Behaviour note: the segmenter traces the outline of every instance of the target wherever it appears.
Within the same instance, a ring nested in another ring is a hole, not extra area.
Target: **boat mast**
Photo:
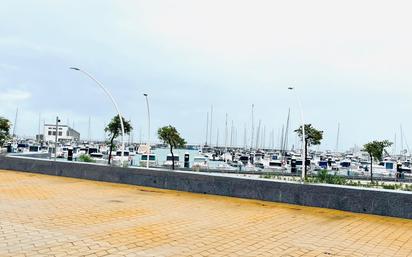
[[[244,149],[248,148],[247,147],[247,133],[246,122],[244,125],[244,137],[243,141]]]
[[[337,137],[335,151],[337,154],[339,151],[339,145],[340,131],[340,123],[338,123]]]
[[[266,145],[265,143],[266,141],[266,127],[264,124],[263,129],[263,134],[261,146],[262,149],[265,149]]]
[[[139,140],[141,146],[142,143],[142,129],[140,126],[139,135]]]
[[[403,156],[404,146],[404,141],[403,134],[402,123],[400,126],[401,140],[401,150],[400,148],[401,152],[401,156]]]
[[[88,124],[88,141],[90,145],[91,139],[91,118],[89,115]],[[129,137],[130,139],[130,136]]]
[[[207,116],[206,129],[206,135],[205,146],[209,145],[208,144],[209,129],[209,112],[207,112]]]
[[[234,128],[233,119],[231,123],[230,138],[230,147],[233,147],[233,139],[234,137],[233,138],[234,134],[233,136],[234,130],[233,132]]]
[[[217,127],[217,136],[216,147],[219,147],[219,130]]]
[[[210,141],[210,146],[212,146],[212,133],[213,117],[213,105],[211,105],[211,109],[210,120],[210,131],[209,129],[210,134],[210,138],[209,143]]]
[[[16,137],[16,129],[17,125],[18,113],[18,107],[16,110],[15,120],[13,128],[13,137]]]
[[[273,127],[272,132],[272,150],[275,150],[275,130]]]
[[[287,118],[286,127],[284,133],[284,138],[282,148],[286,153],[288,146],[288,140],[289,136],[288,136],[290,121],[290,107],[288,110],[288,114]]]
[[[282,125],[282,129],[280,141],[280,149],[283,156],[284,153],[284,135],[285,127],[286,126]]]
[[[41,126],[41,113],[39,113],[38,128],[38,138],[37,138],[40,143]]]
[[[225,140],[224,138],[225,144],[225,152],[227,152],[227,144],[228,130],[228,126],[227,122],[228,120],[228,115],[226,112],[225,119]]]
[[[397,149],[396,150],[397,144],[397,135],[395,132],[394,139],[394,144],[392,149],[393,151],[393,155],[394,155],[398,154],[396,153]]]
[[[256,149],[260,148],[259,147],[260,136],[261,124],[261,120],[259,120],[258,129],[257,129],[256,144]]]
[[[251,143],[250,147],[252,151],[253,148],[254,138],[254,104],[252,104],[252,118],[251,133]]]

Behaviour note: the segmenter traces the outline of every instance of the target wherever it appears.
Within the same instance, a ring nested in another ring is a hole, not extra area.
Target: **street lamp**
[[[293,91],[296,97],[299,106],[300,112],[300,116],[302,125],[302,153],[303,157],[302,166],[302,172],[301,177],[303,182],[305,180],[306,170],[306,142],[305,127],[305,123],[303,117],[303,111],[301,102],[299,97],[294,88],[295,87],[288,87],[289,90]]]
[[[54,156],[54,160],[56,163],[57,154],[58,138],[59,128],[58,124],[59,125],[60,120],[58,116],[56,118],[55,133],[55,143]]]
[[[87,72],[79,68],[75,67],[70,67],[70,69],[81,72],[82,73],[94,81],[106,94],[110,99],[114,106],[118,114],[120,121],[121,125],[122,139],[122,144],[121,161],[122,167],[123,165],[124,153],[125,149],[124,132],[124,128],[123,117],[120,112],[117,104],[115,100],[108,90],[104,87],[102,83],[101,83],[90,74]]]
[[[145,167],[149,168],[150,152],[150,147],[151,149],[150,144],[150,112],[148,98],[148,94],[144,93],[146,94],[142,94],[145,96],[147,108],[148,120],[148,141],[147,146],[148,144],[147,155],[147,166]]]

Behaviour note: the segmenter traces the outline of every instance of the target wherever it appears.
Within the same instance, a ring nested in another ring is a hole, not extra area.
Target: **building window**
[[[54,137],[56,135],[56,131],[53,131],[52,135],[53,133]]]
[[[52,135],[52,132],[50,131],[48,131],[48,135]]]
[[[62,132],[60,130],[59,132],[59,136],[62,136]]]

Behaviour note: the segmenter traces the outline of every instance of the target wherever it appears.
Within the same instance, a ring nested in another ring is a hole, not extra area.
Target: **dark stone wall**
[[[291,183],[220,176],[193,172],[182,172],[158,169],[123,168],[92,164],[65,162],[56,162],[45,160],[0,156],[0,169],[20,171],[43,174],[110,182],[143,186],[199,193],[245,198],[333,209],[355,212],[412,219],[412,193],[384,190],[362,189],[329,185],[322,185]]]

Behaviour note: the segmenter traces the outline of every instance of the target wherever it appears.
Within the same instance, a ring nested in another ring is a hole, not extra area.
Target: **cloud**
[[[162,0],[88,1],[80,5],[71,1],[40,0],[36,2],[5,0],[6,7],[0,11],[0,45],[0,109],[9,117],[14,117],[15,110],[19,106],[20,129],[28,135],[33,134],[33,117],[42,112],[42,119],[51,120],[57,115],[75,122],[84,136],[87,129],[88,116],[92,116],[94,126],[99,132],[115,112],[107,98],[90,80],[67,69],[73,65],[82,67],[104,83],[116,98],[123,113],[134,122],[136,128],[145,128],[146,116],[143,92],[149,93],[153,117],[153,128],[171,123],[179,128],[190,142],[203,142],[206,113],[214,104],[214,127],[219,127],[222,136],[225,113],[242,130],[245,123],[250,128],[250,105],[255,102],[257,119],[262,119],[265,126],[278,130],[285,123],[288,106],[292,108],[292,127],[298,127],[298,114],[295,100],[286,89],[293,81],[301,94],[306,120],[318,126],[329,136],[324,142],[334,148],[337,121],[341,122],[342,141],[346,146],[363,142],[371,137],[391,136],[402,120],[406,133],[412,122],[404,118],[411,110],[409,99],[411,94],[412,36],[408,33],[412,19],[409,13],[412,4],[408,1],[338,1],[322,0],[304,1],[248,0],[172,1]],[[390,117],[391,122],[382,123],[382,117]]]
[[[27,100],[31,98],[31,93],[27,91],[21,90],[9,89],[4,92],[0,92],[0,101],[5,102],[10,102],[12,103],[18,101],[22,101]]]
[[[3,92],[0,92],[0,101],[2,105],[14,105],[19,103],[20,102],[28,100],[31,98],[31,94],[29,91],[21,90],[9,89]]]

